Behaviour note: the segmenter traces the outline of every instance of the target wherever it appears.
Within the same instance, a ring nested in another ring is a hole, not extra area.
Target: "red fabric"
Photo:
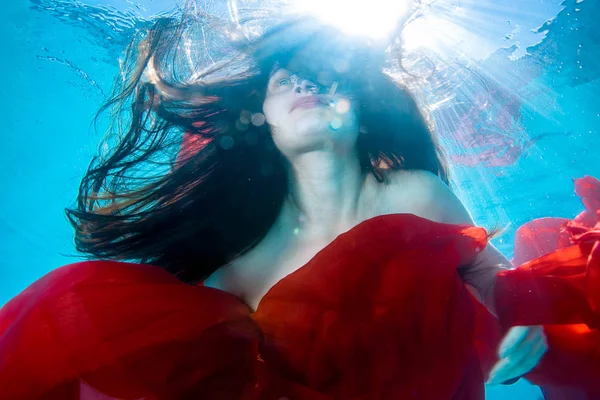
[[[484,229],[441,225],[406,214],[371,219],[341,236],[304,267],[282,280],[269,291],[254,314],[235,297],[213,289],[183,284],[157,267],[102,261],[75,264],[52,271],[6,305],[0,312],[0,385],[4,399],[76,399],[97,392],[117,398],[177,399],[182,398],[226,399],[291,399],[354,398],[477,399],[483,396],[483,376],[474,344],[473,299],[457,275],[456,266],[469,264],[487,241]],[[433,295],[423,297],[424,288]]]
[[[496,309],[504,325],[543,324],[560,324],[544,326],[550,349],[535,369],[525,376],[532,382],[541,386],[547,400],[588,400],[600,398],[600,386],[598,382],[600,375],[600,334],[597,329],[600,298],[600,180],[588,176],[575,180],[575,189],[586,209],[572,221],[560,218],[546,218],[532,221],[519,228],[513,258],[523,264],[517,270],[501,273],[496,280]]]
[[[518,228],[516,234],[514,256],[512,261],[513,265],[518,266],[543,255],[548,254],[558,249],[566,247],[571,245],[571,236],[564,229],[569,220],[565,218],[541,218],[529,222]]]
[[[548,388],[574,395],[573,385],[591,400],[600,392],[597,322],[600,240],[597,230],[573,231],[574,244],[499,275],[495,290],[500,323],[478,303],[462,283],[456,268],[470,265],[487,241],[484,229],[440,224],[410,215],[390,215],[370,219],[337,238],[310,262],[275,285],[262,300],[255,313],[233,295],[209,288],[184,284],[157,267],[104,261],[78,263],[61,268],[40,279],[0,310],[0,386],[3,399],[229,399],[374,399],[479,400],[484,398],[483,381],[496,359],[496,349],[502,332],[512,324],[563,324],[546,327],[550,351],[527,378]]]
[[[502,324],[511,325],[543,324],[548,341],[548,351],[534,370],[525,376],[528,380],[543,387],[547,400],[580,399],[600,399],[600,352],[600,335],[598,329],[597,297],[600,292],[600,241],[593,243],[582,243],[563,249],[527,263],[516,270],[498,274],[496,282],[496,308]],[[581,394],[564,396],[574,391]]]
[[[600,211],[600,181],[594,177],[586,176],[586,177],[575,180],[575,191],[581,198],[586,210],[576,217],[574,222],[587,228],[595,227],[600,221],[599,213]]]

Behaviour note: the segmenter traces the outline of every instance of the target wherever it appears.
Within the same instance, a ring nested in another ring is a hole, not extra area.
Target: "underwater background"
[[[458,21],[453,31],[465,38],[452,43],[459,48],[445,52],[443,40],[434,37],[441,24],[426,32],[434,38],[428,42],[412,43],[414,50],[421,46],[436,53],[440,62],[434,74],[428,78],[422,96],[430,107],[451,162],[454,188],[470,210],[477,223],[488,228],[505,227],[505,232],[493,242],[510,259],[516,229],[527,220],[547,216],[573,217],[583,209],[573,190],[572,179],[586,175],[600,176],[600,28],[596,18],[600,13],[600,0],[504,0],[500,4],[484,1],[442,1],[432,4],[433,13],[451,10],[444,20]],[[77,260],[72,241],[73,232],[64,215],[64,208],[73,204],[79,183],[102,137],[106,122],[101,122],[97,133],[92,127],[93,116],[106,98],[119,67],[119,58],[135,31],[155,16],[173,8],[173,0],[140,1],[118,0],[77,1],[17,0],[3,3],[0,25],[0,306],[43,274],[59,266]],[[487,387],[489,399],[541,399],[540,390],[522,381],[512,387]],[[206,7],[222,8],[222,4],[206,2]]]

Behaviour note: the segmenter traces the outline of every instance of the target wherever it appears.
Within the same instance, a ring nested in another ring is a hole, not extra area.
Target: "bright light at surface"
[[[374,38],[381,38],[387,35],[395,28],[399,20],[406,16],[410,12],[411,0],[296,0],[293,7],[296,12],[312,14],[326,23],[335,26],[349,34],[368,36]]]

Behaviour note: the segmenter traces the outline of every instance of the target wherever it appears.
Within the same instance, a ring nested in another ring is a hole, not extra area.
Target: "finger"
[[[547,349],[545,341],[540,340],[535,343],[527,357],[526,357],[517,363],[513,361],[510,362],[504,373],[506,375],[496,378],[502,382],[522,376],[531,371],[539,362],[545,353]]]
[[[518,365],[523,363],[530,358],[533,352],[534,347],[540,343],[545,343],[542,329],[531,329],[528,333],[526,337],[520,342],[507,352],[507,357],[511,360],[511,364]]]
[[[547,343],[544,336],[542,340],[538,341],[534,347],[532,348],[532,352],[530,358],[529,357],[530,362],[529,369],[526,370],[525,373],[533,369],[541,360],[547,351],[548,349]]]
[[[506,363],[502,365],[499,369],[491,373],[487,384],[500,384],[504,382],[508,381],[521,376],[522,374],[519,373],[519,369],[512,364],[510,360],[506,359]]]
[[[526,338],[530,331],[530,327],[524,326],[517,326],[510,329],[504,338],[499,348],[498,354],[500,358],[505,358],[512,350],[516,346],[520,343]]]
[[[490,373],[487,383],[490,384],[495,384],[503,382],[497,378],[505,375],[507,371],[510,367],[510,360],[506,358],[503,358],[495,364]]]
[[[547,350],[547,344],[545,339],[542,335],[533,343],[529,352],[525,353],[525,356],[516,361],[512,355],[499,361],[493,368],[488,381],[488,384],[497,384],[505,382],[512,379],[520,377],[530,371],[536,366]]]

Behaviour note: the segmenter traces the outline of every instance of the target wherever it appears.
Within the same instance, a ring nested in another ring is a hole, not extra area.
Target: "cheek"
[[[346,127],[351,128],[355,127],[358,123],[358,115],[356,107],[357,105],[353,103],[350,99],[342,98],[337,103],[333,108],[334,118],[336,120],[336,123],[341,123],[341,125]]]
[[[358,126],[359,121],[358,120],[358,115],[356,111],[357,110],[349,110],[345,115],[345,119],[348,124],[354,127],[357,126]]]
[[[287,114],[285,109],[285,105],[283,99],[278,99],[274,97],[269,97],[271,98],[267,98],[263,104],[263,112],[266,118],[266,122],[270,125],[275,127],[280,126],[284,121]]]

